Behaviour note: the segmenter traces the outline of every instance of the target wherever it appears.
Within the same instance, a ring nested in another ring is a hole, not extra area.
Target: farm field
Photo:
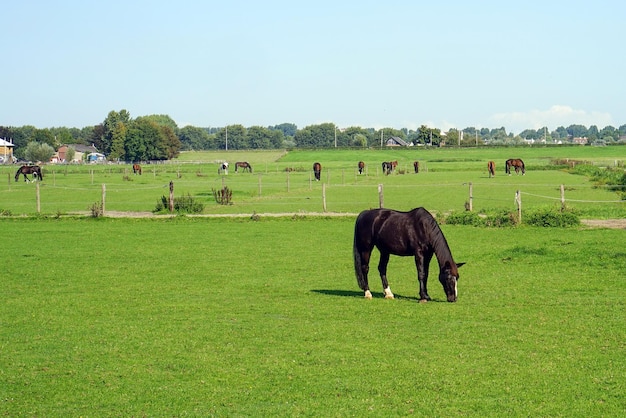
[[[402,210],[423,206],[436,213],[463,209],[471,197],[474,210],[515,210],[514,195],[520,190],[525,208],[550,207],[560,206],[560,186],[564,185],[566,205],[578,211],[581,216],[591,218],[626,218],[625,204],[613,190],[593,185],[587,177],[552,168],[555,161],[585,163],[603,167],[623,166],[626,159],[626,147],[610,147],[582,147],[431,149],[419,148],[384,150],[236,151],[182,153],[180,158],[166,164],[143,165],[143,176],[133,175],[130,165],[87,165],[83,166],[49,165],[44,166],[44,181],[40,184],[39,213],[50,215],[84,213],[95,204],[104,200],[106,210],[126,212],[152,212],[161,198],[169,195],[169,182],[173,183],[175,196],[190,196],[204,204],[203,214],[304,213],[329,212],[355,214],[366,208],[379,207],[379,184],[384,206]],[[0,196],[0,212],[15,215],[30,215],[38,213],[36,186],[22,181],[14,182],[15,166],[0,166]],[[504,161],[512,156],[524,158],[528,172],[524,176],[505,176]],[[232,166],[228,175],[218,175],[218,162],[249,161],[253,167],[253,173],[235,172]],[[213,193],[225,187],[232,191],[232,205],[217,205]],[[399,161],[397,172],[389,176],[384,176],[379,163],[392,160]],[[321,182],[314,181],[311,169],[313,161],[320,161],[323,167]],[[487,177],[486,162],[495,160],[497,172],[495,178]],[[359,176],[355,165],[360,159],[366,163],[365,173]],[[412,163],[420,161],[420,174],[414,174]]]
[[[351,257],[354,217],[277,217],[217,219],[212,218],[120,219],[102,218],[0,217],[0,227],[6,239],[0,298],[0,416],[326,416],[622,416],[626,410],[626,283],[622,277],[626,264],[626,238],[622,230],[575,228],[478,228],[467,226],[441,225],[457,262],[467,262],[460,270],[458,303],[447,303],[433,264],[429,288],[433,301],[421,305],[417,300],[417,281],[412,258],[391,257],[388,279],[397,299],[385,301],[375,267],[378,253],[373,256],[370,282],[375,299],[365,300],[356,283]]]

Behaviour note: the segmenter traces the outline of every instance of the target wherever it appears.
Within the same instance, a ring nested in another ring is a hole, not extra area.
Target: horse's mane
[[[427,232],[430,238],[431,245],[441,265],[447,260],[452,261],[452,255],[447,241],[439,225],[433,216],[424,208],[415,209],[417,220],[421,221],[426,226]]]

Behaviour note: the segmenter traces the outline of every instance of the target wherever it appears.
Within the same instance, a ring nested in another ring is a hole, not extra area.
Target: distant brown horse
[[[487,165],[488,168],[489,178],[494,177],[495,177],[495,169],[496,171],[495,162],[493,161],[489,161]]]
[[[365,163],[363,161],[359,161],[358,166],[358,170],[359,174],[362,174],[365,167]]]
[[[520,169],[522,173],[523,176],[525,173],[525,166],[524,162],[520,159],[507,159],[505,165],[505,172],[510,175],[511,175],[511,167],[514,167],[516,174],[519,174]]]
[[[141,175],[142,173],[142,169],[140,165],[135,163],[132,167],[133,169],[133,173]]]
[[[419,163],[418,161],[414,161],[413,165],[414,167],[414,171],[415,173],[419,173]]]
[[[320,181],[321,176],[321,172],[322,168],[320,163],[319,162],[315,162],[313,165],[313,169],[316,181]]]
[[[24,175],[24,182],[29,182],[30,181],[26,175],[31,174],[33,177],[34,182],[38,179],[43,180],[42,172],[40,167],[36,165],[24,165],[19,168],[16,173],[15,177],[15,181],[18,181],[20,175]]]
[[[250,164],[247,162],[236,162],[235,165],[235,172],[238,172],[238,169],[240,166],[245,173],[246,170],[251,173],[252,172],[252,168]]]

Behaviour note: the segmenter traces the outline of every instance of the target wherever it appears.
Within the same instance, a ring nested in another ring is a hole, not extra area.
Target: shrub
[[[468,211],[462,212],[451,212],[445,219],[445,224],[458,225],[468,225],[479,226],[483,224],[483,222],[480,217],[477,213]]]
[[[531,226],[552,227],[568,227],[580,225],[580,221],[577,215],[572,211],[560,211],[552,209],[541,209],[530,212],[524,216],[524,223]]]
[[[193,214],[202,213],[204,209],[204,204],[195,200],[196,199],[189,194],[185,196],[175,197],[173,203],[174,211],[177,213],[186,213]],[[162,196],[155,209],[154,212],[165,212],[169,211],[169,200],[166,196]]]
[[[212,189],[212,192],[215,199],[217,203],[224,205],[232,204],[232,190],[230,190],[226,185],[223,189],[219,190]]]
[[[484,225],[491,227],[501,227],[516,226],[518,223],[518,219],[517,214],[506,210],[504,210],[494,214],[489,214],[485,216],[484,221]]]
[[[96,202],[87,208],[90,210],[91,217],[96,218],[103,216],[104,213],[103,206],[102,202]]]

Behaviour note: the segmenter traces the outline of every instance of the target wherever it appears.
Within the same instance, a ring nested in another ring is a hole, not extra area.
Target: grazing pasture
[[[371,280],[373,300],[365,300],[356,283],[352,261],[353,216],[322,218],[294,216],[281,218],[240,219],[174,218],[163,219],[21,218],[0,217],[0,228],[4,237],[0,303],[0,416],[387,416],[622,416],[626,407],[626,280],[626,239],[622,230],[531,228],[481,228],[441,225],[457,261],[464,262],[456,303],[447,303],[442,288],[433,280],[428,303],[418,304],[418,287],[412,258],[391,257],[388,276],[397,299],[384,300],[379,280]]]
[[[63,214],[80,212],[102,200],[104,187],[105,210],[147,212],[154,210],[161,197],[169,194],[169,181],[173,182],[175,196],[190,195],[205,205],[204,214],[301,213],[322,212],[325,206],[328,212],[359,213],[362,209],[379,207],[378,185],[382,185],[384,206],[402,210],[423,206],[434,212],[463,210],[470,197],[470,182],[474,211],[515,210],[515,196],[517,189],[522,192],[523,205],[526,209],[560,206],[560,185],[564,186],[567,206],[578,211],[582,217],[603,218],[626,217],[625,206],[616,193],[604,187],[598,187],[585,177],[568,173],[567,164],[589,163],[599,166],[623,166],[625,147],[605,147],[434,149],[419,148],[384,150],[327,150],[242,152],[234,151],[182,153],[180,158],[167,164],[143,164],[143,176],[133,176],[131,165],[45,165],[44,181],[40,185],[40,209],[42,214]],[[8,181],[0,181],[0,211],[17,215],[37,213],[36,185],[12,182],[15,168],[11,166],[0,166],[0,175]],[[231,170],[227,176],[218,174],[218,164],[224,161],[247,161],[255,168],[252,173]],[[506,176],[504,161],[513,155],[526,163],[526,176]],[[216,204],[212,190],[219,190],[226,186],[232,191],[232,205]],[[383,175],[381,165],[382,161],[399,161],[392,175]],[[318,160],[323,166],[319,183],[314,180],[312,166]],[[491,160],[496,162],[496,176],[490,179],[486,163]],[[358,174],[358,161],[364,161],[364,174]],[[420,164],[419,174],[414,173],[414,161]]]

